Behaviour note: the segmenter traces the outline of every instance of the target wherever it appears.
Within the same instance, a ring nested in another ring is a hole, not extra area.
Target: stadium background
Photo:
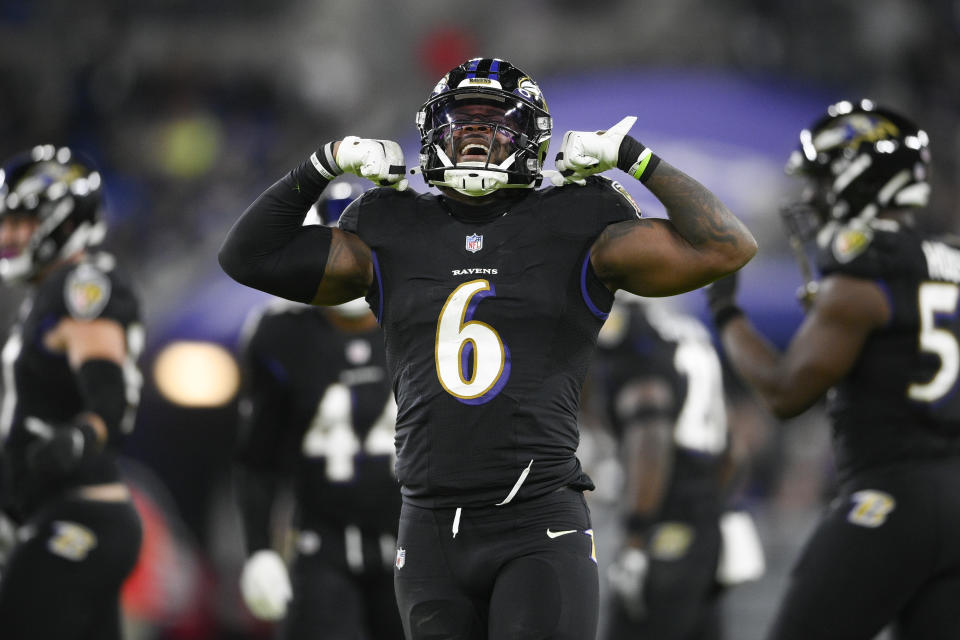
[[[924,215],[925,226],[956,232],[960,175],[960,3],[956,0],[817,0],[811,3],[776,0],[552,1],[463,3],[378,0],[143,0],[133,3],[105,0],[0,0],[0,155],[5,157],[40,141],[74,145],[95,156],[104,173],[111,233],[107,244],[133,272],[143,294],[149,341],[143,364],[146,380],[138,427],[127,447],[128,469],[161,525],[150,546],[154,561],[138,575],[126,599],[134,638],[257,638],[267,631],[244,612],[236,585],[243,558],[229,483],[236,372],[231,359],[246,311],[266,298],[227,279],[216,265],[216,251],[229,225],[261,190],[324,141],[350,134],[400,140],[409,166],[417,164],[414,113],[445,70],[474,55],[506,57],[538,79],[555,119],[554,154],[565,129],[600,129],[631,113],[640,118],[631,133],[719,194],[746,222],[760,242],[760,255],[744,270],[742,301],[771,340],[782,345],[802,317],[793,292],[801,282],[776,214],[779,203],[797,189],[781,172],[799,130],[836,99],[867,96],[908,114],[930,132],[934,159],[933,204]],[[829,435],[818,410],[780,426],[731,383],[733,425],[751,453],[751,469],[740,498],[759,521],[769,568],[763,580],[734,590],[726,602],[730,638],[760,638],[793,557],[830,489]],[[22,292],[0,289],[0,329],[9,326]],[[705,317],[701,293],[671,299],[671,304]],[[639,185],[627,184],[648,216],[664,213]],[[603,439],[588,454],[603,483]],[[602,488],[593,498],[601,515],[614,498]]]

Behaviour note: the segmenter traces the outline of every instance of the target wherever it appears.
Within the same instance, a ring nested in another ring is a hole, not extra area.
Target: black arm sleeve
[[[121,425],[127,406],[125,381],[122,369],[117,363],[104,359],[91,359],[83,362],[77,371],[76,376],[85,409],[96,414],[104,421],[108,434],[107,444],[116,444],[120,438]]]
[[[311,302],[324,273],[332,235],[331,229],[324,226],[301,226],[306,214],[328,183],[312,165],[309,158],[260,195],[247,209],[229,232],[219,253],[219,262],[224,271],[239,283],[285,298],[306,303]]]
[[[277,494],[287,479],[283,469],[293,466],[290,445],[290,408],[292,404],[288,385],[281,380],[286,376],[277,373],[278,362],[274,359],[272,367],[265,359],[262,352],[275,353],[277,332],[289,331],[289,323],[276,324],[279,316],[260,318],[249,337],[242,346],[240,354],[243,368],[243,386],[239,417],[239,431],[236,445],[234,483],[237,502],[241,515],[247,554],[272,546],[272,515]]]
[[[247,554],[250,555],[258,550],[271,548],[271,522],[273,505],[279,484],[279,478],[272,473],[255,470],[249,467],[239,466],[235,472],[235,484],[238,503],[242,519]]]

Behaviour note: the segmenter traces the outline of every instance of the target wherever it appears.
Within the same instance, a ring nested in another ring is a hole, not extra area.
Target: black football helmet
[[[426,183],[437,186],[446,186],[470,196],[482,196],[501,188],[530,188],[538,185],[552,130],[552,120],[545,100],[536,82],[526,73],[505,60],[493,58],[474,58],[451,70],[437,83],[430,97],[417,113],[416,121],[421,137],[420,164]]]
[[[930,189],[927,181],[930,159],[927,134],[906,118],[892,111],[876,106],[872,101],[864,99],[856,103],[841,101],[828,107],[827,113],[808,128],[801,131],[799,148],[791,154],[785,169],[788,174],[805,177],[809,181],[802,202],[786,207],[785,214],[796,214],[805,209],[816,214],[815,228],[833,220],[844,224],[851,221],[867,222],[883,209],[894,209],[926,206]],[[792,226],[805,226],[794,219]]]
[[[0,171],[0,217],[26,216],[36,219],[37,223],[25,248],[17,253],[0,255],[0,279],[6,282],[16,282],[30,280],[43,268],[53,262],[101,241],[105,233],[105,224],[101,216],[101,176],[91,161],[70,148],[51,145],[39,145],[26,152],[14,156]]]

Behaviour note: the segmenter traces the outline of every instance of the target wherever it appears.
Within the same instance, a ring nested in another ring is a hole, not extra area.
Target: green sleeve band
[[[635,168],[632,172],[633,177],[640,181],[653,155],[650,149],[646,147],[634,165]]]

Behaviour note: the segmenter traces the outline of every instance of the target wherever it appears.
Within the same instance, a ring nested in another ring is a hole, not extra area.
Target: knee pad
[[[443,639],[460,640],[479,640],[486,637],[486,632],[477,615],[475,607],[467,601],[443,600],[431,600],[415,604],[404,621],[405,630],[408,636],[414,640],[439,640]]]

